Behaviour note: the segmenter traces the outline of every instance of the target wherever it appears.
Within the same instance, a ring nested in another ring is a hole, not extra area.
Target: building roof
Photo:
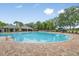
[[[16,28],[16,26],[12,25],[7,25],[2,28]]]
[[[14,25],[7,25],[2,28],[18,28]],[[25,26],[21,26],[21,29],[34,29],[28,26],[24,25]]]
[[[25,29],[34,29],[28,26],[25,25],[20,28]]]

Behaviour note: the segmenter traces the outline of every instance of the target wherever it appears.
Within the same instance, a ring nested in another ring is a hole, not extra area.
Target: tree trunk
[[[69,30],[70,34],[72,30],[72,26],[70,24],[70,32]]]

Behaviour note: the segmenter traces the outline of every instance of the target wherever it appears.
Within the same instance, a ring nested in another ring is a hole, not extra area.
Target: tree
[[[18,21],[15,21],[14,24],[16,24],[16,28],[20,31],[21,31],[21,26],[23,26],[23,23]]]
[[[50,20],[49,20],[46,22],[47,24],[46,28],[47,26],[47,30],[52,30],[53,28],[53,22]]]
[[[3,28],[6,24],[4,22],[0,21],[0,28]]]
[[[73,26],[73,28],[78,25],[79,25],[79,8],[74,7],[70,7],[66,9],[65,8],[64,13],[60,13],[58,19],[59,19],[58,22],[58,26],[63,28],[68,27],[70,27],[70,31],[71,30]]]
[[[66,24],[66,20],[65,15],[66,14],[62,13],[60,14],[59,15],[58,25],[60,28],[64,28]]]
[[[54,26],[54,28],[55,30],[59,28],[59,17],[56,17],[52,19]]]
[[[37,21],[36,24],[36,29],[41,30],[42,27],[40,26],[42,26],[40,21]]]
[[[47,30],[47,29],[46,26],[47,28],[47,23],[46,22],[42,22],[42,30]]]
[[[72,28],[73,24],[74,26],[74,20],[76,19],[73,19],[74,16],[74,12],[76,8],[74,7],[70,7],[66,9],[65,10],[65,14],[67,21],[68,27],[69,25],[71,30]]]

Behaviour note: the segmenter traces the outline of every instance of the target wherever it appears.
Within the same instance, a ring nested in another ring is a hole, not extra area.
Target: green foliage
[[[6,24],[0,21],[0,28],[1,28],[6,25]]]
[[[71,7],[66,9],[65,8],[65,12],[60,14],[59,15],[59,27],[63,27],[64,28],[66,26],[70,26],[70,28],[71,30],[71,27],[75,27],[79,22],[79,13],[78,13],[79,10],[75,7]],[[78,11],[77,11],[77,10],[78,10]]]
[[[34,27],[33,25],[34,29],[41,30],[50,30],[54,29],[54,25],[52,21],[53,20],[49,20],[44,22],[37,21],[34,25]]]

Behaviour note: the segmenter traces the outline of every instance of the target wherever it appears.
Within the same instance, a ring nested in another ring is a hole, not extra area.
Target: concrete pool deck
[[[79,34],[74,34],[62,33],[64,34],[72,36],[71,37],[71,39],[66,42],[51,43],[17,43],[10,41],[8,41],[0,42],[0,56],[79,56]],[[57,33],[56,31],[55,33]],[[62,34],[61,32],[60,34]]]

